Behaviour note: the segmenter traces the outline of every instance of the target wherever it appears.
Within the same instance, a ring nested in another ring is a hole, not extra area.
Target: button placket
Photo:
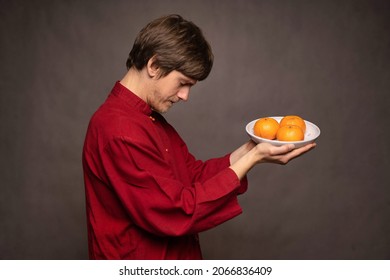
[[[169,141],[165,136],[163,133],[165,133],[165,131],[161,133],[159,130],[161,129],[160,127],[156,127],[157,130],[159,135],[160,135],[162,142],[162,143],[165,147],[163,149],[165,152],[169,154],[169,147],[168,149],[167,145]],[[149,115],[150,120],[156,125],[159,126],[159,123],[155,121],[157,120],[151,115]]]

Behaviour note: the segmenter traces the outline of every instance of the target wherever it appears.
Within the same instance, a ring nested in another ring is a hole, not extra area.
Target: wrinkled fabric
[[[174,128],[159,114],[151,110],[150,106],[126,88],[117,82],[106,100],[92,117],[88,127],[83,150],[83,164],[86,200],[89,252],[90,259],[202,259],[198,233],[214,227],[236,216],[242,212],[236,197],[247,190],[246,177],[241,182],[229,166],[229,155],[205,161],[196,160]]]

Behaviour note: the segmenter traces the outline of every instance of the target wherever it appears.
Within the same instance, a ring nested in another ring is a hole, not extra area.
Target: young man
[[[236,216],[242,212],[237,200],[238,195],[245,192],[247,188],[246,174],[255,165],[262,162],[271,162],[283,164],[313,148],[314,144],[296,150],[292,144],[279,147],[264,144],[257,145],[249,141],[230,154],[203,162],[195,159],[176,131],[161,115],[179,101],[188,99],[191,87],[207,77],[212,68],[213,58],[211,48],[197,26],[177,15],[172,15],[154,20],[141,30],[129,55],[127,62],[128,71],[121,81],[117,82],[105,102],[92,117],[88,128],[83,151],[83,161],[88,225],[89,257],[93,259],[202,259],[197,233],[214,227]]]

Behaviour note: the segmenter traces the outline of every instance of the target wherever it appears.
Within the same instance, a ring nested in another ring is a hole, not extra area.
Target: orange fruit
[[[281,126],[277,132],[277,137],[276,135],[277,140],[282,141],[299,141],[304,140],[304,133],[300,126],[294,125],[284,125],[286,126]]]
[[[301,127],[301,128],[304,134],[306,131],[306,125],[304,121],[300,116],[294,115],[289,115],[284,117],[283,117],[281,121],[280,120],[280,125],[281,127],[287,125],[295,125]]]
[[[254,134],[257,136],[268,139],[272,140],[276,138],[276,135],[278,130],[280,126],[278,122],[275,119],[271,118],[261,118],[255,122],[254,129]]]

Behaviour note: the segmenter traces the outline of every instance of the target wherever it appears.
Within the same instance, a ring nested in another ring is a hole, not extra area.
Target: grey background
[[[178,13],[198,24],[210,40],[215,56],[215,65],[209,78],[194,87],[188,102],[176,105],[166,116],[187,142],[192,153],[201,159],[224,155],[249,139],[244,130],[246,123],[260,116],[298,114],[318,125],[322,133],[315,150],[285,166],[263,165],[255,167],[249,174],[250,189],[239,199],[244,211],[242,215],[202,234],[201,238],[205,259],[390,259],[390,164],[389,160],[390,18],[390,1],[247,1],[123,1],[40,1],[0,0],[0,179],[0,259],[87,259],[87,243],[84,192],[81,164],[81,151],[85,133],[90,116],[104,100],[115,81],[121,79],[125,72],[125,62],[137,32],[149,21],[164,14]]]

